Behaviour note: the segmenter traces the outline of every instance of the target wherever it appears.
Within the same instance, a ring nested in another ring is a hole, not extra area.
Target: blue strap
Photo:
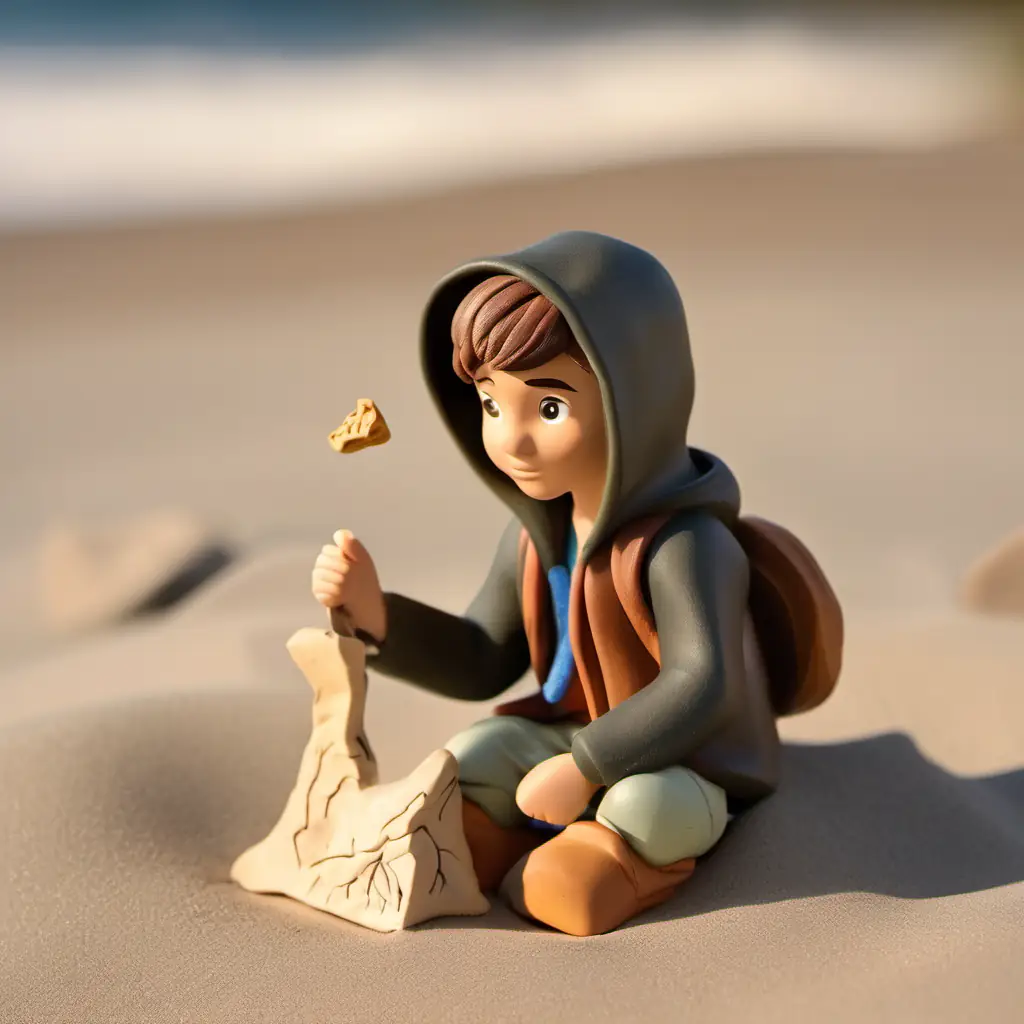
[[[556,621],[558,641],[554,658],[550,670],[542,687],[543,696],[551,704],[557,703],[566,695],[572,677],[574,662],[569,633],[569,602],[571,583],[571,572],[575,564],[577,555],[577,543],[575,531],[570,527],[566,556],[567,565],[554,566],[548,573],[548,579]],[[560,833],[564,827],[550,824],[536,819],[528,819],[529,827],[552,834]]]
[[[551,667],[542,687],[543,696],[550,703],[554,704],[561,700],[567,693],[571,679],[574,663],[569,634],[569,610],[570,576],[569,570],[563,565],[551,567],[548,578],[557,625],[558,643]]]

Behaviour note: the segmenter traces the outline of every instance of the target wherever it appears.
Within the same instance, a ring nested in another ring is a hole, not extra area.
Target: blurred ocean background
[[[0,6],[0,228],[19,229],[354,202],[534,174],[636,164],[666,157],[782,149],[919,149],[985,136],[1017,117],[1017,6],[869,4],[477,2],[220,0],[210,3],[9,0]]]

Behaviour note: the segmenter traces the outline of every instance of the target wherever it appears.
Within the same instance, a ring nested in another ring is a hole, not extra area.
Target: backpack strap
[[[554,640],[551,630],[550,597],[547,580],[537,552],[527,530],[523,528],[519,536],[517,573],[524,628],[530,653],[531,667],[539,683],[544,679],[550,666]],[[573,720],[584,724],[590,720],[585,693],[581,685],[578,673],[575,669],[568,693],[556,705],[548,704],[540,689],[524,697],[504,702],[494,707],[492,713],[496,715],[511,715],[546,722]]]
[[[548,611],[550,600],[546,578],[537,552],[525,528],[520,533],[518,575],[525,632],[527,636],[531,659],[531,667],[538,679],[542,680],[546,675],[553,652],[553,639],[551,635]]]
[[[612,545],[611,568],[613,583],[616,593],[631,624],[651,657],[660,664],[660,646],[654,619],[643,593],[643,566],[651,542],[670,519],[668,514],[641,518],[628,524],[616,534]]]

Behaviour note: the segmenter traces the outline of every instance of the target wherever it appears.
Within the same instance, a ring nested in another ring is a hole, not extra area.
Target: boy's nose
[[[538,450],[531,432],[524,430],[511,430],[506,438],[505,449],[510,456],[526,459],[533,457]]]

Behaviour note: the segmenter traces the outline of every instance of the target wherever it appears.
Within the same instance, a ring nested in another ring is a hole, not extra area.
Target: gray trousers
[[[725,791],[688,769],[675,765],[657,772],[628,776],[598,794],[582,818],[592,818],[621,835],[648,864],[660,866],[705,853],[720,839],[728,821]],[[495,716],[478,722],[453,737],[445,746],[458,760],[461,789],[466,798],[481,806],[495,822],[506,827],[524,826],[528,820],[514,800],[517,788],[524,775],[541,761],[570,751],[573,738],[583,726],[573,723],[546,724],[515,716]]]

